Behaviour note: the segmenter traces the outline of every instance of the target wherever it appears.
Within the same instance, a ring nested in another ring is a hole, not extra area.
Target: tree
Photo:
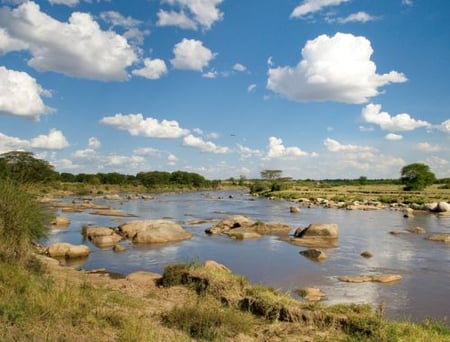
[[[436,180],[434,173],[430,171],[429,166],[421,163],[415,163],[404,166],[401,170],[401,182],[405,185],[404,189],[408,191],[413,190],[419,191],[424,189],[428,186],[433,184]]]
[[[264,170],[260,172],[262,180],[263,179],[270,180],[278,179],[281,178],[282,172],[282,170]]]
[[[58,173],[54,171],[54,167],[44,160],[40,159],[34,157],[33,153],[24,151],[12,151],[0,155],[0,178],[5,178],[13,180],[20,183],[32,183],[47,182],[58,178]]]

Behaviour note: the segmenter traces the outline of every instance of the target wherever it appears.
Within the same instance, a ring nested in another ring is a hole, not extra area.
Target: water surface
[[[179,222],[194,235],[192,239],[173,244],[153,246],[134,246],[128,241],[121,242],[128,250],[124,253],[115,253],[111,250],[99,249],[81,236],[82,226],[88,224],[114,227],[130,218],[119,220],[109,217],[91,215],[89,211],[78,213],[57,213],[71,219],[71,225],[65,229],[56,229],[45,243],[64,242],[88,245],[93,252],[80,267],[85,269],[104,268],[111,272],[126,274],[139,270],[143,270],[161,273],[166,265],[196,259],[201,262],[210,259],[224,264],[238,274],[244,275],[254,283],[259,283],[292,293],[295,289],[303,287],[319,287],[327,294],[324,303],[367,303],[376,306],[384,304],[388,317],[421,320],[425,318],[443,319],[450,316],[450,245],[426,240],[423,235],[407,234],[392,236],[389,231],[402,231],[415,226],[424,227],[429,233],[438,232],[450,233],[450,218],[429,214],[417,215],[413,218],[405,219],[401,212],[385,210],[377,211],[353,211],[319,208],[304,208],[297,215],[289,212],[290,202],[251,198],[247,193],[233,192],[196,192],[192,193],[175,193],[155,195],[155,200],[113,201],[95,201],[139,216],[131,219],[151,219],[170,218]],[[265,236],[257,240],[234,241],[225,236],[208,236],[203,231],[213,224],[188,225],[189,221],[196,219],[220,219],[235,214],[245,215],[252,219],[267,222],[280,222],[290,224],[293,232],[297,227],[316,222],[339,224],[339,247],[325,250],[329,257],[325,263],[315,263],[299,254],[304,248],[282,241],[276,236]],[[343,275],[377,274],[380,273],[399,273],[404,279],[396,284],[383,284],[371,283],[354,284],[338,282],[337,277]],[[361,258],[360,253],[368,249],[374,256],[369,259]]]

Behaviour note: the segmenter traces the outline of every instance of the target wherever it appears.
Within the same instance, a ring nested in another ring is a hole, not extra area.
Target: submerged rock
[[[424,228],[417,226],[416,227],[410,228],[407,230],[411,233],[416,234],[425,234],[426,232],[426,230]]]
[[[326,253],[319,249],[312,248],[307,250],[301,251],[298,253],[312,260],[317,262],[321,262],[325,261],[328,257],[326,254]]]
[[[338,277],[339,280],[343,282],[358,283],[367,282],[371,282],[390,283],[398,281],[402,279],[402,276],[397,274],[385,274],[383,275],[370,275],[348,276],[344,276]]]
[[[450,243],[450,233],[436,233],[438,234],[433,234],[426,239],[433,241],[437,241],[446,243]]]

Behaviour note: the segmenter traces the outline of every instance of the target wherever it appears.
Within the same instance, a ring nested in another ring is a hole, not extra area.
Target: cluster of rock
[[[295,200],[295,201],[299,206],[309,208],[318,206],[326,208],[354,210],[379,210],[383,209],[402,210],[409,208],[413,210],[430,212],[435,213],[450,213],[450,203],[444,201],[421,204],[413,203],[396,203],[386,204],[379,201],[370,200],[360,201],[335,201],[330,199],[320,198],[311,199],[305,198],[300,198]],[[299,208],[291,205],[290,210],[293,214],[299,212]]]
[[[122,240],[127,239],[136,244],[150,244],[175,242],[192,238],[192,234],[175,222],[168,220],[144,220],[142,221],[130,221],[115,228],[91,226],[84,227],[82,233],[85,238],[90,241],[98,248],[112,248],[117,252],[125,251],[125,247],[119,244]],[[50,257],[65,258],[74,258],[87,257],[90,253],[89,247],[85,245],[74,245],[67,243],[55,243],[47,248],[46,252]]]
[[[288,234],[292,228],[289,225],[281,223],[266,223],[259,221],[254,221],[245,216],[239,215],[233,215],[222,220],[215,225],[205,230],[206,233],[211,235],[218,234],[224,234],[234,239],[246,239],[259,238],[263,235],[267,234],[280,233]]]

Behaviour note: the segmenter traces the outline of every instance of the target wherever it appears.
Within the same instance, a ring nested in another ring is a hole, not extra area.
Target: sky
[[[299,179],[370,178],[399,178],[401,167],[414,162],[426,163],[438,178],[450,177],[450,4],[447,0],[174,0],[48,0],[38,1],[0,0],[0,153],[16,150],[30,151],[49,162],[60,172],[80,173],[115,172],[132,175],[139,172],[180,170],[199,173],[209,179],[258,178],[263,169],[280,169],[285,177]]]

